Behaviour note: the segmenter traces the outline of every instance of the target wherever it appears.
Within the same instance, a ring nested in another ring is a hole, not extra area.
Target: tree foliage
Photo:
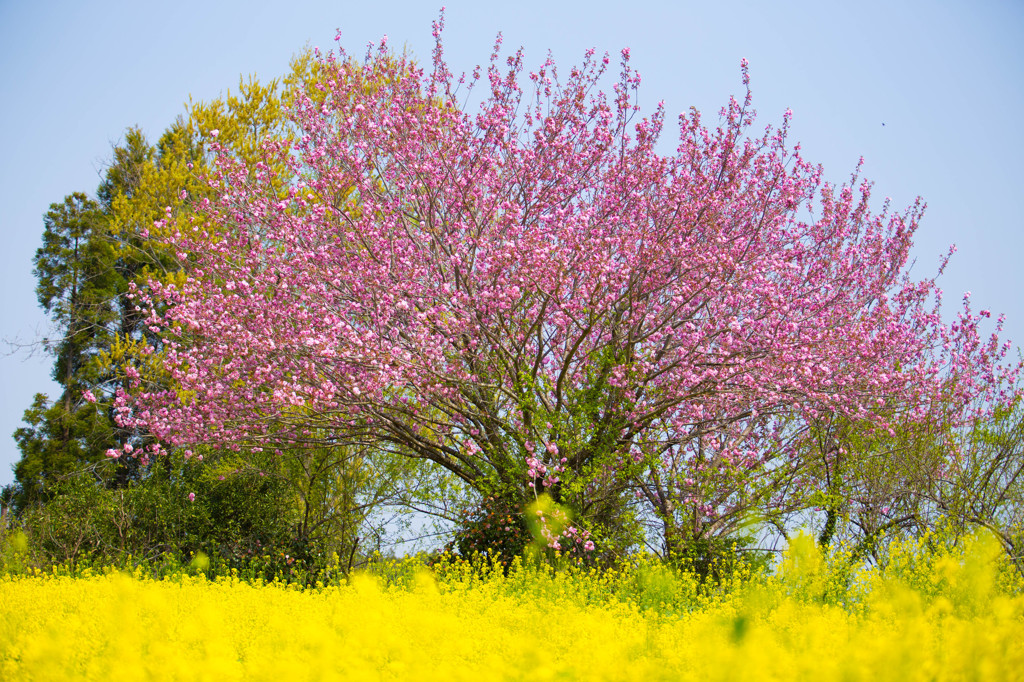
[[[252,165],[262,158],[259,148],[266,136],[288,137],[291,124],[282,114],[283,100],[277,80],[265,85],[250,78],[218,100],[194,103],[152,144],[140,129],[130,128],[116,147],[93,200],[79,192],[52,206],[44,219],[43,245],[35,258],[39,303],[50,316],[58,337],[46,343],[55,357],[54,376],[64,389],[59,401],[38,395],[15,436],[22,454],[14,485],[6,492],[35,546],[55,561],[134,555],[142,558],[164,552],[181,558],[198,551],[239,561],[279,548],[294,561],[315,562],[334,552],[351,558],[360,540],[370,549],[380,545],[378,506],[394,497],[400,470],[408,470],[407,463],[366,456],[366,449],[339,443],[312,448],[297,446],[278,455],[253,451],[224,454],[198,448],[152,460],[155,442],[145,430],[116,424],[111,411],[112,397],[136,378],[167,388],[172,386],[160,363],[161,343],[145,319],[147,312],[130,293],[129,286],[177,282],[188,254],[174,252],[162,240],[165,231],[187,223],[197,201],[213,194],[205,179],[218,163],[208,144],[216,138],[218,153]],[[292,87],[313,88],[318,76],[307,55],[300,55],[285,80]],[[81,534],[65,537],[81,517]],[[282,178],[289,169],[276,166]],[[131,450],[137,457],[118,456]]]
[[[733,565],[753,523],[783,534],[810,521],[821,544],[849,544],[854,559],[879,558],[891,538],[935,530],[959,538],[974,524],[989,527],[1018,562],[1022,536],[1019,368],[1003,363],[1009,346],[980,332],[989,311],[974,312],[967,297],[952,324],[944,324],[936,278],[912,279],[907,258],[924,209],[920,200],[901,214],[872,200],[872,187],[855,172],[846,184],[832,186],[789,140],[789,117],[758,132],[744,63],[745,97],[729,101],[712,127],[695,110],[681,116],[674,150],[663,152],[664,110],[641,119],[627,49],[610,84],[610,58],[591,52],[563,78],[551,59],[527,74],[521,51],[502,61],[499,39],[488,68],[457,79],[445,63],[440,24],[430,70],[379,45],[359,61],[344,54],[302,53],[281,82],[240,81],[237,91],[209,103],[194,103],[152,144],[134,128],[116,148],[94,199],[75,193],[50,208],[36,261],[37,297],[59,333],[49,343],[61,397],[38,395],[15,436],[22,452],[12,501],[33,542],[53,558],[216,554],[233,566],[269,553],[293,566],[378,549],[399,524],[385,507],[426,512],[455,528],[449,547],[465,556],[512,557],[538,537],[548,553],[609,560],[644,543],[708,577]]]
[[[52,376],[64,388],[61,397],[52,404],[44,394],[38,394],[25,414],[26,425],[15,432],[14,437],[23,454],[14,471],[20,490],[15,500],[16,506],[47,498],[52,482],[84,465],[94,465],[101,461],[103,451],[117,443],[116,428],[110,418],[83,399],[83,393],[104,379],[94,362],[98,352],[110,343],[113,336],[112,323],[117,319],[116,298],[127,289],[115,266],[117,256],[112,244],[106,238],[106,221],[100,205],[83,194],[75,193],[52,205],[44,218],[43,243],[34,257],[38,304],[50,315],[59,338],[45,340],[46,347],[55,357]]]
[[[151,432],[167,445],[211,443],[234,447],[281,448],[325,434],[435,463],[485,496],[498,494],[519,509],[541,492],[568,506],[583,525],[610,526],[632,517],[656,522],[665,552],[730,533],[751,513],[798,509],[813,478],[808,444],[829,420],[852,421],[872,435],[938,419],[959,425],[980,414],[972,405],[1009,403],[1014,369],[1000,365],[1007,347],[978,333],[987,310],[975,315],[966,300],[955,325],[942,325],[935,279],[912,280],[906,262],[924,205],[899,213],[871,208],[871,185],[855,176],[835,187],[788,142],[789,119],[755,134],[750,95],[723,108],[718,128],[706,127],[697,111],[683,115],[674,152],[658,152],[665,112],[639,119],[634,97],[640,82],[625,51],[609,96],[600,91],[610,60],[589,54],[563,81],[551,59],[524,80],[521,51],[500,64],[500,40],[487,71],[458,79],[447,68],[438,25],[432,71],[378,48],[359,62],[342,53],[316,58],[317,89],[294,92],[288,109],[296,134],[264,139],[256,163],[239,158],[215,140],[211,193],[186,225],[157,222],[171,249],[189,256],[183,281],[151,284],[149,325],[160,330],[173,391],[139,381],[115,400],[119,423]],[[462,106],[474,86],[486,89],[475,113]]]

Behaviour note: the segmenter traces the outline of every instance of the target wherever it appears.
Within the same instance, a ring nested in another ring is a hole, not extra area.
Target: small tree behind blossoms
[[[432,70],[424,71],[380,45],[359,62],[341,54],[318,57],[323,90],[297,94],[290,114],[301,133],[296,142],[265,140],[266,162],[250,168],[225,155],[218,160],[217,195],[172,242],[191,273],[183,286],[152,284],[151,302],[167,307],[150,322],[167,336],[166,367],[178,387],[168,392],[137,391],[119,396],[120,418],[176,447],[205,441],[241,447],[274,447],[325,432],[432,461],[480,491],[522,504],[545,491],[570,508],[582,526],[613,526],[633,493],[660,522],[667,547],[723,529],[745,509],[786,508],[800,491],[801,442],[814,421],[833,414],[886,430],[897,421],[955,412],[980,396],[1005,400],[1004,346],[978,337],[977,318],[966,305],[956,325],[942,326],[933,279],[911,280],[905,268],[922,205],[900,214],[870,211],[868,182],[831,187],[787,140],[788,121],[754,134],[750,96],[724,107],[718,127],[706,127],[696,112],[681,116],[675,152],[657,152],[665,112],[640,119],[634,102],[639,80],[623,50],[618,80],[601,92],[609,61],[591,52],[563,78],[550,59],[526,74],[520,52],[500,62],[500,38],[487,71],[455,79],[443,59],[439,22]],[[289,183],[274,170],[282,160],[290,167]]]

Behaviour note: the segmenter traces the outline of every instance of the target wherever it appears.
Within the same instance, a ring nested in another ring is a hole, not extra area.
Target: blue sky
[[[823,164],[827,179],[846,180],[861,156],[878,198],[889,196],[900,209],[922,195],[929,206],[915,242],[916,276],[931,276],[950,243],[960,248],[941,280],[948,313],[954,312],[964,291],[971,290],[975,306],[1008,315],[1005,335],[1017,345],[1024,341],[1024,268],[1019,267],[1024,218],[1018,204],[1024,193],[1024,126],[1024,4],[1014,0],[815,2],[567,2],[526,0],[501,4],[448,0],[445,48],[453,70],[466,71],[487,59],[497,31],[503,31],[506,49],[523,45],[529,66],[541,62],[549,49],[563,68],[578,61],[589,46],[614,54],[627,45],[643,80],[641,103],[647,113],[662,99],[672,116],[694,105],[712,119],[731,94],[742,94],[739,60],[748,58],[759,122],[777,123],[787,107],[793,110],[792,138],[801,142],[806,159]],[[242,74],[268,80],[285,73],[290,57],[307,45],[333,48],[337,28],[349,53],[361,54],[366,43],[387,34],[390,43],[426,61],[432,44],[430,24],[441,2],[193,2],[35,2],[0,0],[0,128],[4,133],[4,158],[0,168],[0,232],[4,239],[0,272],[0,340],[31,342],[47,334],[47,320],[36,304],[32,263],[48,205],[75,191],[94,192],[113,146],[129,126],[140,126],[153,141],[180,114],[187,99],[208,100],[236,86]],[[35,392],[60,393],[49,377],[51,359],[23,351],[0,356],[0,485],[10,483],[19,454],[11,437]]]

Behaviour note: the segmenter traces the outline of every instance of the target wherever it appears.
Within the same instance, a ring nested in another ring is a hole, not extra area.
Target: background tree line
[[[324,563],[333,552],[351,561],[380,548],[402,526],[379,509],[413,487],[411,479],[402,483],[406,463],[369,456],[357,443],[292,449],[283,455],[227,453],[204,447],[154,459],[112,458],[106,454],[128,442],[143,448],[149,436],[116,426],[111,399],[134,371],[153,376],[157,371],[143,349],[154,340],[138,302],[129,295],[131,284],[143,286],[152,278],[173,283],[180,273],[179,257],[160,245],[153,224],[162,219],[166,229],[177,229],[194,204],[210,193],[204,178],[213,159],[207,147],[210,131],[239,158],[255,162],[264,137],[290,134],[283,110],[292,87],[312,87],[318,77],[308,54],[297,58],[284,82],[240,81],[238,90],[210,103],[189,103],[185,112],[152,144],[140,129],[127,129],[93,196],[78,191],[53,204],[44,217],[42,243],[34,260],[39,305],[50,315],[54,336],[41,342],[54,359],[52,377],[63,389],[57,398],[37,393],[14,437],[21,452],[13,483],[2,491],[6,523],[24,529],[39,563],[123,560],[126,556],[152,561],[168,556],[186,562],[199,551],[233,566],[271,556],[274,565]]]

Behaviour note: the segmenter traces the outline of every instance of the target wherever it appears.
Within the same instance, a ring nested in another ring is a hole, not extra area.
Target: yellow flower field
[[[928,595],[887,580],[872,584],[863,603],[841,607],[810,598],[792,585],[808,586],[806,562],[785,580],[771,581],[696,600],[694,609],[648,608],[640,600],[609,597],[613,575],[579,572],[559,576],[523,570],[483,577],[443,575],[438,581],[423,571],[406,586],[383,587],[374,577],[358,577],[349,585],[304,589],[184,576],[159,582],[136,575],[112,574],[73,578],[43,575],[0,578],[0,679],[7,680],[647,680],[1011,680],[1024,678],[1024,599],[994,590],[990,578],[966,565],[940,561],[932,581],[946,586],[947,596]],[[682,578],[652,575],[664,595],[676,599],[692,585]]]

